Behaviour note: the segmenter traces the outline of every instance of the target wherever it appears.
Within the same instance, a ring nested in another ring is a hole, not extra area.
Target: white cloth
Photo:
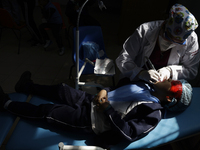
[[[97,134],[99,134],[106,131],[111,129],[111,126],[108,119],[104,114],[97,111],[96,106],[92,101],[91,103],[91,119],[92,127],[93,131]]]
[[[136,106],[144,102],[145,103],[160,103],[159,99],[150,94],[152,90],[155,90],[147,84],[146,84],[143,82],[139,82],[135,84],[129,84],[118,88],[112,91],[108,92],[108,99],[110,103],[110,104],[119,115],[123,118]],[[98,134],[108,130],[111,128],[110,122],[105,114],[97,111],[95,107],[96,107],[94,103],[92,101],[91,106],[91,116],[92,128],[95,133]]]
[[[163,21],[154,21],[152,22],[148,22],[143,24],[139,26],[133,34],[127,39],[123,45],[123,49],[120,54],[116,60],[116,64],[121,72],[123,76],[121,77],[129,77],[132,81],[136,76],[142,69],[141,67],[143,67],[145,63],[145,56],[149,57],[151,54],[155,46],[158,35]],[[172,48],[167,65],[172,69],[172,79],[175,80],[180,79],[184,79],[189,80],[195,78],[198,72],[198,68],[200,53],[198,52],[199,48],[198,39],[196,32],[192,32],[190,36],[188,38],[185,45],[178,45],[178,44],[174,47]],[[181,65],[178,64],[183,64]]]

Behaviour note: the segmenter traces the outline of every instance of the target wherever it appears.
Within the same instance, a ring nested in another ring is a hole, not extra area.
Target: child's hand
[[[107,98],[107,91],[105,90],[101,90],[95,97],[95,98],[97,101],[105,97]]]
[[[96,104],[97,108],[98,111],[103,112],[110,104],[108,100],[107,93],[107,91],[105,90],[101,90],[96,96],[94,99],[94,103]]]

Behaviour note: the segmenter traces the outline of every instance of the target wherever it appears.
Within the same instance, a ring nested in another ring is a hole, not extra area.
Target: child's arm
[[[153,103],[149,103],[145,104],[145,103],[137,106],[133,109],[123,118],[121,116],[117,111],[115,111],[113,107],[110,107],[104,111],[104,113],[109,119],[112,126],[112,131],[117,132],[120,136],[121,134],[121,138],[124,138],[130,141],[134,141],[148,134],[151,130],[155,128],[155,127],[161,119],[162,118],[162,114],[160,109],[162,109],[162,107],[158,104]]]

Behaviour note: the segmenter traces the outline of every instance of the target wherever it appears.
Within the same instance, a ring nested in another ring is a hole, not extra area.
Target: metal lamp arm
[[[79,81],[79,24],[80,16],[84,7],[89,0],[86,0],[81,7],[78,14],[77,20],[76,35],[76,81],[75,85],[76,83],[75,87],[76,89],[80,88],[78,87]]]
[[[79,24],[80,16],[84,7],[89,0],[86,0],[81,7],[79,11],[77,19],[77,23],[76,30],[79,28]]]

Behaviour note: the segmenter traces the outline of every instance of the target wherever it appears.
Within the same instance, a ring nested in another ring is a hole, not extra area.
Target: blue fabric
[[[2,144],[4,140],[11,128],[16,118],[17,117],[13,115],[5,111],[6,112],[0,112],[0,145]],[[15,101],[24,102],[27,100],[28,95],[20,93],[12,93],[8,95],[10,96],[9,97],[13,100],[14,99]]]
[[[108,100],[111,101],[152,101],[156,103],[159,103],[159,99],[151,95],[151,91],[154,90],[147,84],[140,82],[139,82],[135,84],[131,84],[123,86],[114,90],[110,92],[108,92]]]
[[[84,58],[87,58],[92,61],[95,60],[97,59],[95,58],[99,58],[99,52],[98,54],[99,50],[99,45],[94,42],[87,41],[89,42],[83,42],[82,44],[84,52]]]
[[[99,46],[99,50],[103,50],[104,51],[104,55],[100,58],[103,59],[107,57],[105,50],[105,48],[104,44],[102,31],[100,26],[82,26],[80,27],[79,28],[79,59],[79,71],[80,69],[84,63],[83,58],[84,60],[84,55],[82,43],[84,42],[91,41],[97,43]],[[87,63],[85,68],[82,73],[83,74],[94,74],[94,66],[89,63]],[[73,29],[74,37],[74,51],[73,56],[74,64],[76,64],[76,41],[76,28]]]

